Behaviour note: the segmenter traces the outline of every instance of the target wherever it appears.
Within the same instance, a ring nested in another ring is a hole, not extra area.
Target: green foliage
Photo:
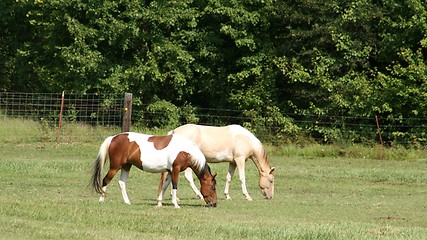
[[[176,106],[170,102],[163,100],[158,99],[158,100],[150,104],[145,108],[143,120],[144,124],[144,127],[148,128],[161,129],[173,129],[179,126],[182,122],[189,123],[196,123],[200,120],[196,115],[196,108],[188,104],[181,107]],[[139,124],[136,125],[139,126]]]
[[[304,114],[325,114],[338,116],[371,117],[377,115],[393,124],[399,124],[388,119],[427,118],[426,103],[427,69],[426,65],[427,47],[427,2],[422,0],[404,1],[348,1],[328,0],[276,1],[270,0],[156,1],[117,0],[111,1],[55,0],[23,1],[3,1],[0,5],[0,81],[0,91],[49,92],[108,93],[131,92],[140,96],[146,105],[157,101],[155,96],[180,107],[187,103],[191,106],[240,109],[264,112],[269,108],[284,112]],[[339,137],[338,129],[315,130]],[[421,131],[414,129],[409,133],[419,135]],[[397,128],[395,132],[407,132]]]
[[[271,107],[267,106],[267,110],[265,115],[258,116],[258,114],[254,114],[254,111],[248,111],[246,115],[249,117],[253,117],[253,122],[244,124],[243,126],[252,131],[255,135],[262,136],[269,136],[268,139],[261,139],[261,141],[267,142],[276,145],[280,145],[288,143],[294,142],[301,132],[301,130],[298,126],[294,124],[292,119],[283,115],[277,107]]]
[[[199,121],[199,119],[196,114],[196,108],[188,104],[186,104],[180,108],[181,121],[179,122],[190,123],[198,123]]]
[[[147,116],[146,119],[146,123],[148,127],[155,128],[172,129],[179,126],[180,121],[180,111],[178,107],[169,102],[165,100],[158,100],[147,106],[146,111],[145,110]]]

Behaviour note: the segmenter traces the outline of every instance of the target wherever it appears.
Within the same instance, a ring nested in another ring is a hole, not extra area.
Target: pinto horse
[[[248,158],[252,159],[256,166],[259,172],[259,185],[263,194],[266,199],[271,199],[274,195],[274,167],[271,167],[267,154],[262,144],[251,132],[239,125],[231,125],[222,127],[218,127],[190,124],[186,124],[173,130],[168,134],[181,135],[194,142],[201,150],[209,163],[229,162],[228,174],[227,174],[224,194],[227,199],[231,199],[229,192],[229,188],[232,177],[237,166],[243,194],[247,200],[252,200],[246,188],[245,171],[245,163]],[[202,196],[194,184],[191,168],[185,171],[185,177],[189,182],[195,193],[200,197]],[[163,173],[161,179],[165,178]]]
[[[166,180],[163,184],[162,189],[157,199],[158,203],[157,206],[162,206],[164,192],[172,180],[172,202],[176,208],[179,208],[176,195],[179,175],[180,172],[188,168],[192,169],[200,180],[201,190],[200,190],[204,200],[208,206],[216,207],[217,203],[216,186],[216,173],[212,174],[204,156],[198,147],[193,143],[187,139],[179,135],[155,136],[142,134],[131,132],[127,132],[113,136],[107,137],[101,146],[96,160],[94,164],[91,181],[93,189],[101,195],[98,201],[103,202],[105,198],[106,188],[109,183],[118,171],[121,170],[119,185],[123,198],[126,204],[130,204],[126,189],[126,181],[129,175],[130,169],[133,165],[142,170],[153,173],[161,173],[168,172]],[[105,177],[101,180],[104,164],[108,158],[110,162],[110,167]]]

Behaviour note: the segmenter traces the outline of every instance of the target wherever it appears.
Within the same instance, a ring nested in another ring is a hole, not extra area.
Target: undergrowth
[[[78,123],[64,122],[59,132],[57,126],[51,126],[41,119],[37,121],[29,119],[23,119],[3,118],[0,122],[0,139],[2,144],[37,144],[41,145],[58,144],[77,144],[81,143],[92,144],[99,144],[108,136],[121,132],[120,126],[102,127]],[[345,143],[333,144],[321,144],[311,141],[306,141],[304,145],[290,143],[281,145],[274,145],[268,142],[263,142],[268,152],[284,156],[299,156],[309,158],[316,158],[320,157],[333,158],[343,157],[394,160],[409,160],[424,159],[427,154],[427,148],[412,149],[397,145],[390,147],[385,147],[378,144]],[[149,128],[140,127],[132,129],[132,131],[156,135],[165,135],[170,129]]]

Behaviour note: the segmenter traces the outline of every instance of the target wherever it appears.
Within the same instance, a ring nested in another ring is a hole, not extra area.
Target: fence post
[[[124,104],[123,108],[124,112],[123,116],[122,131],[125,132],[129,132],[130,130],[131,122],[132,104],[132,93],[125,93],[124,100]]]
[[[382,139],[381,134],[379,123],[378,117],[376,114],[375,119],[376,117],[377,132],[377,133],[379,136],[380,143],[383,148],[383,143]]]
[[[384,147],[382,139],[381,134],[379,123],[378,117],[377,115],[375,116],[376,120],[377,128],[377,132],[379,136],[381,147],[381,156],[380,154],[381,160],[384,156]]]
[[[61,102],[60,111],[60,115],[58,125],[58,129],[56,141],[56,145],[59,145],[59,141],[61,132],[62,121],[63,115],[64,101],[64,97],[65,91],[62,92]]]

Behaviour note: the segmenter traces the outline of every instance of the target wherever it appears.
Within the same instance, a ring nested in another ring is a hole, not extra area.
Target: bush
[[[262,116],[258,116],[254,115],[253,120],[253,126],[251,126],[247,123],[242,124],[247,128],[251,129],[254,134],[260,136],[269,136],[268,139],[260,139],[261,141],[265,141],[270,142],[277,145],[294,142],[301,134],[301,129],[295,124],[291,118],[285,116],[281,113],[279,108],[267,106],[267,110]],[[252,115],[252,111],[248,111],[245,115]]]
[[[152,128],[161,128],[172,129],[180,125],[180,109],[173,104],[165,100],[157,100],[147,106],[145,113],[145,119],[147,127]]]

